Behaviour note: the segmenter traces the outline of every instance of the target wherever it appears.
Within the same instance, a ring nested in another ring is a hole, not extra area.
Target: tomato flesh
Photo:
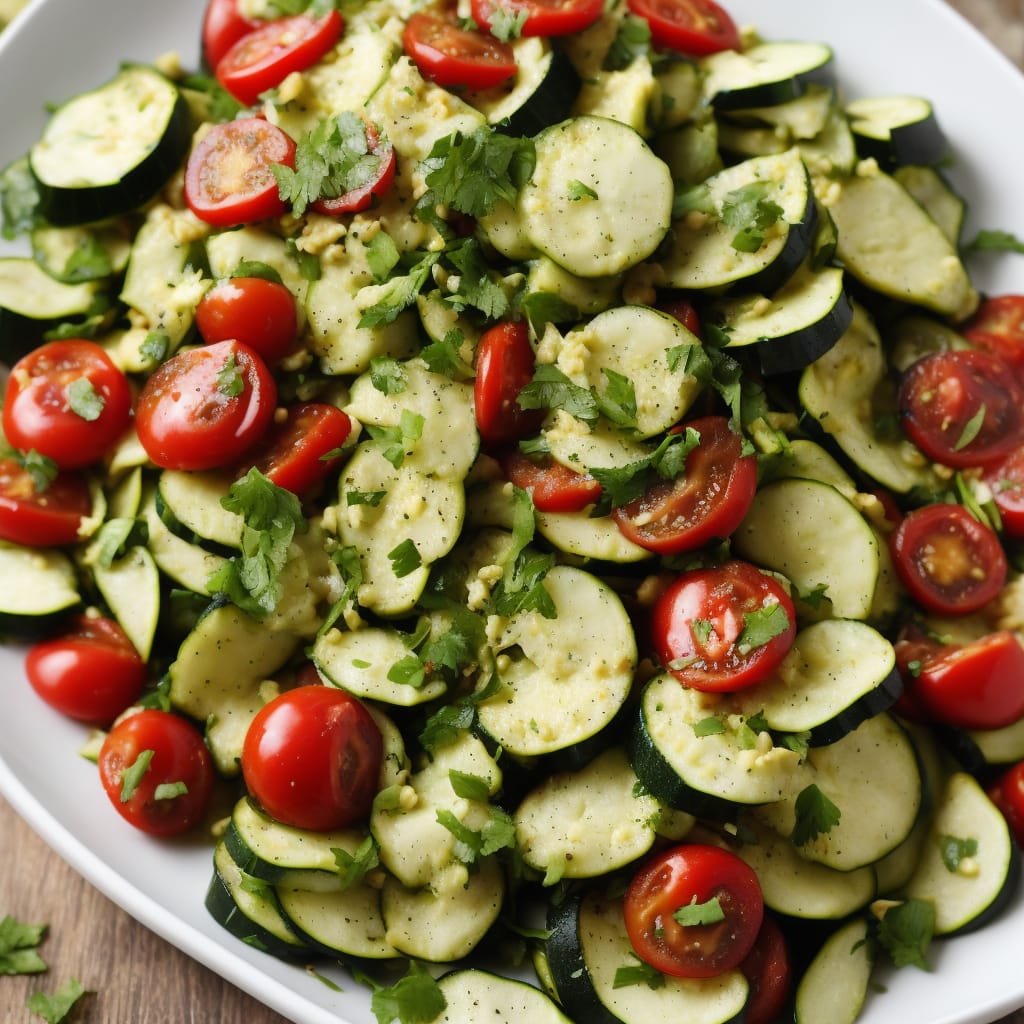
[[[708,692],[730,692],[746,688],[770,676],[789,651],[796,634],[796,617],[793,602],[778,580],[746,562],[734,560],[717,567],[690,570],[678,576],[658,597],[651,614],[651,636],[656,652],[666,668],[687,687]]]
[[[79,530],[83,521],[92,511],[92,498],[86,478],[75,471],[62,471],[43,489],[39,489],[31,473],[13,458],[0,458],[0,539],[31,547],[66,546],[79,540]]]
[[[1024,295],[1008,294],[989,298],[983,301],[967,323],[960,328],[961,335],[973,345],[1001,357],[1012,370],[1018,382],[1024,384]]]
[[[202,31],[202,50],[204,62],[208,68],[214,69],[221,59],[234,44],[245,35],[259,27],[260,23],[250,19],[241,13],[239,0],[209,0],[204,16]]]
[[[238,341],[223,341],[199,348],[181,351],[162,364],[147,380],[137,401],[136,428],[140,442],[151,460],[161,468],[188,470],[208,469],[230,465],[262,438],[271,421],[276,403],[276,383],[264,361],[251,349]]]
[[[711,0],[627,0],[632,13],[646,20],[650,25],[652,44],[659,49],[669,49],[691,56],[702,56],[727,49],[740,50],[741,44],[738,30],[732,19],[722,7]]]
[[[518,394],[533,378],[535,361],[526,323],[519,321],[509,321],[498,324],[484,332],[478,344],[474,398],[475,418],[483,443],[494,446],[507,445],[530,435],[538,430],[544,418],[543,410],[525,409],[518,404]]]
[[[484,29],[491,30],[496,8],[524,18],[520,31],[520,36],[536,36],[549,37],[566,35],[584,30],[595,22],[601,15],[604,7],[603,0],[471,0],[471,11],[474,21]]]
[[[115,724],[103,742],[97,761],[102,785],[114,807],[125,820],[142,831],[159,836],[177,835],[189,831],[203,819],[209,805],[214,783],[213,761],[201,734],[191,723],[172,713],[154,709],[146,709],[127,716]],[[141,776],[133,787],[132,778],[136,773]]]
[[[246,785],[253,796],[272,817],[294,827],[319,831],[344,828],[366,817],[378,788],[383,755],[382,733],[365,707],[347,692],[323,685],[308,685],[286,691],[259,710],[247,733],[242,750],[242,770]]]
[[[147,677],[146,666],[119,624],[109,618],[82,616],[76,618],[67,633],[32,645],[26,655],[25,668],[27,677],[34,690],[46,703],[68,717],[101,727],[107,726],[140,696]]]
[[[680,293],[663,295],[656,304],[657,309],[668,314],[676,319],[693,334],[699,338],[701,334],[700,318],[695,306],[692,301]]]
[[[376,155],[379,159],[377,170],[370,179],[362,185],[334,197],[321,197],[313,202],[312,207],[316,212],[326,216],[338,216],[367,209],[386,195],[394,183],[397,165],[397,160],[394,148],[388,140],[381,138],[376,128],[371,124],[366,125],[367,152]]]
[[[256,352],[269,364],[277,363],[294,349],[298,334],[298,316],[296,302],[290,290],[279,282],[256,277],[239,277],[220,282],[209,289],[198,304],[195,315],[197,328],[206,343],[233,340],[240,341]]]
[[[987,789],[988,794],[1004,816],[1018,845],[1024,847],[1024,761],[1020,761],[1004,771]]]
[[[599,499],[602,492],[600,484],[589,474],[581,474],[547,457],[537,460],[528,457],[515,450],[502,453],[499,459],[504,473],[512,484],[530,493],[534,506],[539,512],[556,513],[579,512]]]
[[[695,843],[672,847],[644,863],[635,874],[624,896],[625,925],[633,949],[640,958],[665,974],[693,979],[713,977],[740,966],[753,949],[762,925],[764,908],[760,885],[752,869],[735,854],[714,846]],[[680,923],[679,915],[706,906],[709,917],[721,917],[712,923]]]
[[[276,164],[294,168],[296,145],[281,129],[263,119],[254,117],[238,119],[213,126],[192,150],[186,164],[184,194],[187,205],[198,218],[217,227],[232,227],[280,216],[287,211],[287,204],[280,197],[278,183],[271,167]]]
[[[421,11],[408,18],[403,35],[404,52],[415,64],[424,77],[445,88],[464,88],[479,90],[495,87],[516,75],[515,56],[510,46],[485,33],[463,28],[448,16]]]
[[[939,503],[911,510],[890,536],[889,542],[896,573],[912,597],[927,610],[939,614],[963,614],[979,610],[998,595],[1006,580],[1008,569],[1006,557],[998,537],[989,527],[974,519],[964,506],[950,503]]]
[[[1024,537],[1024,444],[1014,449],[1002,459],[986,467],[983,477],[992,494],[992,498],[999,513],[1003,530],[1008,536],[1016,538]]]
[[[739,966],[750,986],[748,999],[744,1009],[743,1024],[771,1024],[781,1018],[782,1012],[789,998],[792,986],[792,968],[787,941],[783,932],[773,917],[765,913],[761,928],[753,948]]]

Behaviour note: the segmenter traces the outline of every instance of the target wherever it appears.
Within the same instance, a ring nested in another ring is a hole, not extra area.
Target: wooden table
[[[182,953],[125,914],[46,847],[4,800],[0,800],[0,917],[7,912],[22,921],[49,922],[50,932],[41,950],[51,970],[41,977],[0,977],[0,1021],[9,1024],[39,1020],[23,1008],[27,996],[41,987],[50,991],[74,974],[93,993],[84,999],[75,1020],[81,1024],[284,1024],[284,1020]],[[1024,0],[952,0],[952,4],[987,34],[1016,62],[1024,68]],[[1023,1009],[1000,1024],[1024,1024]],[[131,970],[125,966],[124,952],[131,950]]]

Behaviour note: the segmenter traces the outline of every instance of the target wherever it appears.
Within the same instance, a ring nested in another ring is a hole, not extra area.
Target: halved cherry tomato
[[[163,836],[182,834],[197,825],[203,818],[209,805],[214,779],[212,758],[198,729],[189,722],[173,713],[154,709],[145,709],[121,719],[109,732],[100,749],[98,764],[102,785],[115,809],[132,825],[147,833]]]
[[[500,9],[513,16],[526,15],[520,30],[520,36],[538,36],[549,37],[566,35],[581,31],[593,24],[601,16],[604,7],[603,0],[471,0],[471,11],[473,19],[480,27],[490,31],[496,8]]]
[[[656,304],[655,308],[672,316],[676,319],[693,334],[700,338],[701,328],[699,316],[693,303],[681,293],[673,293],[662,296]]]
[[[1002,358],[1012,369],[1018,381],[1024,384],[1024,295],[1009,294],[992,297],[982,301],[973,315],[960,329],[961,335],[973,345],[993,353]]]
[[[632,13],[648,21],[654,46],[659,49],[669,49],[691,56],[701,56],[724,50],[741,48],[739,33],[734,21],[721,6],[711,0],[627,0]]]
[[[240,10],[240,0],[209,0],[204,17],[202,32],[202,54],[204,62],[209,69],[214,69],[226,52],[243,36],[259,27],[260,22],[247,18]]]
[[[247,345],[256,352],[269,364],[277,363],[294,349],[298,334],[297,306],[291,291],[281,283],[257,277],[238,277],[219,282],[209,289],[197,305],[195,316],[197,327],[204,341],[210,343],[235,339]]]
[[[636,955],[667,975],[691,978],[713,977],[740,966],[753,949],[762,925],[764,910],[762,892],[755,873],[741,858],[723,848],[698,843],[682,844],[668,849],[645,862],[633,877],[624,897],[625,928]],[[703,919],[710,923],[687,923]]]
[[[1024,421],[1021,410],[1024,395],[1014,382],[1009,366],[996,355],[976,349],[940,351],[930,354],[913,363],[904,374],[899,385],[899,406],[902,425],[908,436],[929,458],[944,465],[956,468],[983,466],[1000,459],[1024,439]]]
[[[67,632],[33,645],[27,653],[25,663],[26,676],[35,691],[47,704],[71,718],[105,728],[140,696],[146,680],[146,665],[119,624],[110,618],[82,615],[75,618]]]
[[[2,415],[3,431],[8,442],[21,451],[33,450],[52,459],[63,469],[76,469],[95,463],[106,454],[128,426],[131,415],[131,393],[127,378],[99,345],[83,338],[49,342],[35,349],[16,362],[8,377]]]
[[[312,207],[315,211],[327,216],[338,216],[367,209],[376,201],[385,196],[394,183],[397,162],[395,150],[388,139],[382,138],[374,125],[366,124],[367,151],[379,157],[377,170],[371,179],[364,184],[334,197],[321,197],[313,202]]]
[[[722,416],[709,416],[693,420],[685,425],[700,434],[700,443],[687,455],[684,473],[675,480],[656,483],[638,499],[613,510],[612,515],[621,532],[632,542],[661,554],[671,554],[695,549],[714,539],[726,538],[738,527],[753,501],[757,480],[756,459],[742,453],[742,438],[730,428],[728,419]]]
[[[381,731],[365,707],[348,692],[324,685],[309,685],[286,691],[259,710],[246,735],[242,753],[242,772],[248,790],[273,818],[296,827],[317,831],[344,828],[366,817],[378,788],[383,754]]]
[[[751,951],[739,966],[749,985],[749,993],[743,1016],[743,1024],[771,1024],[779,1020],[789,997],[792,985],[792,970],[787,941],[783,932],[773,917],[765,913],[760,931]]]
[[[404,52],[415,64],[424,77],[446,88],[459,87],[478,90],[494,87],[516,75],[515,57],[511,47],[488,34],[464,28],[442,13],[437,14],[420,11],[408,18],[403,36]]]
[[[281,216],[287,209],[271,166],[277,164],[294,168],[296,145],[282,130],[260,117],[238,119],[213,126],[192,150],[186,165],[184,195],[187,204],[194,214],[204,221],[218,227],[230,227]]]
[[[1004,532],[1011,537],[1024,537],[1024,443],[998,461],[987,466],[983,474],[983,479],[991,491],[993,500],[999,513]]]
[[[478,342],[476,374],[474,385],[475,418],[482,440],[489,445],[509,444],[532,434],[540,427],[544,417],[543,410],[523,409],[517,402],[518,393],[532,380],[535,362],[526,323],[521,321],[507,321],[489,328]]]
[[[1018,845],[1024,847],[1024,761],[1020,761],[1003,772],[987,789],[988,795],[1003,814]]]
[[[276,401],[276,382],[261,358],[250,348],[238,341],[222,341],[203,347],[180,351],[165,362],[148,378],[137,400],[136,426],[139,439],[151,460],[162,468],[188,470],[208,469],[232,464],[262,438],[272,419]]]
[[[659,595],[651,613],[651,635],[657,653],[668,670],[686,686],[707,692],[730,692],[746,688],[766,678],[776,669],[791,648],[797,629],[793,602],[778,580],[749,563],[733,559],[720,566],[690,570],[681,574]]]
[[[581,474],[548,457],[533,459],[515,450],[510,450],[498,457],[503,471],[512,484],[530,493],[535,507],[539,512],[564,513],[580,511],[598,500],[602,491],[600,484],[589,474]]]
[[[42,490],[38,489],[32,474],[13,458],[1,458],[0,463],[0,538],[18,544],[34,547],[45,547],[71,544],[79,539],[78,532],[84,518],[92,513],[92,497],[85,477],[74,471],[62,471]]]
[[[916,509],[908,513],[889,538],[895,570],[912,597],[927,610],[939,614],[963,614],[978,610],[994,598],[1003,587],[1007,574],[1007,560],[997,535],[971,515],[964,506],[953,503],[937,503]]]
[[[303,71],[318,63],[337,43],[344,31],[344,21],[337,9],[331,9],[318,19],[301,14],[268,21],[238,39],[215,65],[215,76],[221,85],[243,105],[250,106],[256,103],[262,93],[275,88],[290,74]]]
[[[244,462],[243,474],[253,464],[276,485],[301,495],[325,478],[340,463],[340,456],[334,453],[346,442],[353,424],[347,414],[335,406],[319,402],[309,402],[289,407],[284,418],[272,425],[266,437]]]

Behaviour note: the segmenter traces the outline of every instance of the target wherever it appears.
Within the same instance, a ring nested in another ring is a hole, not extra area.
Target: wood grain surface
[[[49,933],[40,951],[50,968],[46,974],[29,977],[0,977],[0,1024],[28,1024],[40,1020],[25,1009],[25,999],[39,989],[51,992],[75,975],[89,991],[76,1009],[74,1024],[282,1024],[285,1020],[182,953],[125,914],[46,847],[5,801],[0,797],[0,917],[7,913],[22,921],[48,923]],[[1024,0],[951,0],[952,5],[987,34],[1013,60],[1024,68]],[[1023,1009],[1000,1024],[1024,1024]]]

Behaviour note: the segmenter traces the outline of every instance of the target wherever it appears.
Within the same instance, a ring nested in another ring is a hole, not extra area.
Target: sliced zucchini
[[[931,165],[941,162],[949,151],[948,143],[935,115],[931,102],[921,97],[909,95],[886,95],[859,98],[848,103],[845,108],[860,153],[863,157],[874,158],[883,166],[892,167],[910,164],[919,165]]]
[[[41,226],[32,231],[31,244],[33,257],[49,275],[64,283],[73,284],[89,281],[101,281],[124,273],[131,250],[130,226],[125,219],[107,225],[63,227]]]
[[[161,612],[161,583],[159,571],[153,556],[147,547],[136,545],[108,565],[97,562],[91,568],[96,585],[105,602],[142,659],[148,661],[153,645]]]
[[[438,985],[446,1001],[446,1008],[429,1024],[470,1024],[477,1021],[493,1024],[521,1024],[527,1020],[532,1024],[573,1024],[555,1002],[539,989],[520,980],[501,976],[482,969],[465,968],[448,972],[438,980]]]
[[[172,533],[161,518],[157,510],[154,489],[143,494],[138,517],[145,523],[148,535],[147,546],[158,568],[172,580],[196,594],[209,596],[208,580],[222,568],[226,560],[223,555],[211,552]]]
[[[401,954],[388,942],[381,904],[381,890],[364,881],[339,891],[312,891],[304,889],[291,889],[279,884],[275,889],[279,911],[291,930],[312,948],[330,956],[353,957],[371,960],[395,959]]]
[[[727,50],[702,58],[701,65],[705,73],[704,91],[716,111],[737,110],[775,105],[793,100],[804,94],[811,83],[832,84],[832,49],[822,43],[799,41],[774,41],[760,43],[741,51]]]
[[[57,619],[80,605],[81,597],[74,564],[63,551],[46,548],[31,548],[0,540],[0,630],[5,636],[16,639],[31,639],[47,631]],[[33,581],[31,586],[24,585],[27,580]]]
[[[812,83],[798,96],[786,102],[752,108],[729,110],[722,120],[720,131],[726,121],[742,125],[760,125],[770,127],[776,136],[784,142],[786,148],[794,142],[814,139],[824,131],[835,102],[835,92],[829,87]]]
[[[584,80],[571,113],[579,116],[588,115],[606,117],[629,126],[647,138],[651,133],[651,125],[659,92],[658,85],[650,60],[642,55],[636,57],[621,69],[602,69]]]
[[[565,513],[536,513],[537,532],[558,550],[566,554],[582,558],[622,564],[642,562],[653,557],[651,551],[638,545],[626,538],[610,516],[592,517],[585,510],[581,512]]]
[[[958,247],[967,210],[966,200],[955,190],[940,170],[934,167],[914,164],[908,164],[896,168],[892,175],[924,209],[940,228],[954,246]]]
[[[178,537],[200,545],[218,553],[237,551],[241,546],[244,521],[240,514],[226,510],[221,501],[227,496],[232,480],[227,474],[216,472],[187,472],[175,470],[164,470],[158,478],[155,500],[156,511],[167,528]]]
[[[863,918],[855,918],[839,927],[828,937],[810,963],[797,986],[794,1010],[795,1024],[854,1024],[860,1014],[869,989],[873,961],[872,946],[869,940],[867,920]]]

